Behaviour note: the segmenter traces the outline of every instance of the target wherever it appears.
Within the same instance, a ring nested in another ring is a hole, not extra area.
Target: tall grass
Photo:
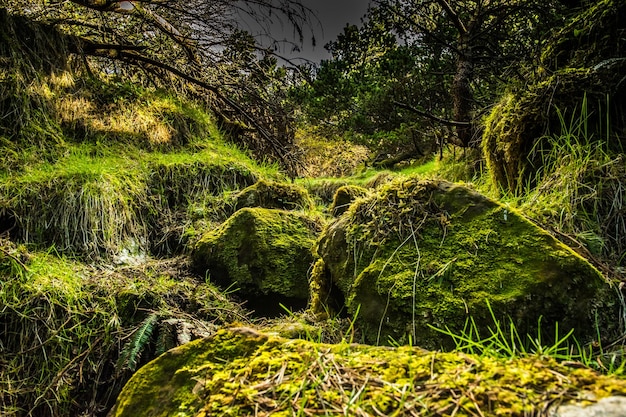
[[[617,265],[624,265],[626,258],[626,166],[618,138],[613,135],[608,114],[602,116],[589,113],[586,97],[578,109],[569,113],[556,108],[560,129],[559,133],[539,138],[528,157],[533,175],[522,175],[528,179],[518,194],[505,194],[502,200],[517,206],[535,220],[570,240],[566,243],[585,246],[592,255],[602,257]]]

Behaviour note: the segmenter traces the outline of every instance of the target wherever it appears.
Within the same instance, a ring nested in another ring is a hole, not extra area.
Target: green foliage
[[[352,132],[351,141],[368,146],[392,152],[403,146],[413,146],[415,130],[421,127],[420,120],[411,114],[403,114],[396,109],[394,100],[415,101],[427,90],[421,83],[423,78],[416,74],[420,66],[418,62],[418,52],[406,46],[400,45],[384,23],[372,15],[361,28],[349,24],[335,41],[326,46],[333,55],[333,59],[322,62],[310,84],[303,84],[292,91],[292,95],[303,108],[307,121],[328,132]]]
[[[322,62],[311,83],[297,89],[296,95],[310,121],[341,132],[352,132],[356,134],[352,139],[365,137],[371,147],[390,154],[414,148],[414,152],[429,155],[440,145],[447,141],[465,146],[477,143],[476,137],[470,138],[460,134],[470,130],[456,126],[457,139],[445,126],[445,121],[474,122],[497,98],[506,84],[524,77],[519,70],[520,66],[529,67],[536,58],[537,45],[549,30],[561,20],[562,5],[557,2],[523,1],[497,1],[484,5],[473,2],[448,3],[390,0],[381,2],[369,10],[360,27],[348,25],[335,41],[327,45],[333,59]]]
[[[136,328],[130,339],[122,349],[120,353],[116,367],[118,370],[127,369],[133,372],[136,371],[138,364],[142,354],[147,348],[148,344],[152,341],[153,330],[158,326],[159,315],[153,312]]]

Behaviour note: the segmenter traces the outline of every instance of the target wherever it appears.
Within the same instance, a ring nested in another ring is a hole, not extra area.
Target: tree
[[[276,68],[276,62],[270,59],[271,51],[261,46],[241,28],[244,17],[268,28],[278,20],[292,25],[297,39],[301,41],[307,28],[311,23],[311,11],[296,0],[190,0],[148,0],[126,1],[100,0],[73,0],[65,2],[51,2],[2,0],[0,6],[13,16],[21,16],[63,34],[71,52],[85,58],[88,71],[112,74],[134,81],[172,88],[206,99],[224,126],[239,126],[238,133],[246,135],[247,145],[260,155],[281,161],[284,167],[293,172],[296,161],[293,157],[293,132],[290,126],[290,112],[283,107],[279,87],[285,74]]]
[[[559,22],[559,10],[563,9],[559,2],[548,0],[480,0],[451,2],[447,0],[379,0],[378,7],[393,29],[407,42],[417,47],[424,47],[443,56],[453,57],[453,67],[445,69],[452,76],[448,86],[452,103],[452,124],[456,126],[457,137],[454,143],[464,147],[475,147],[479,141],[474,120],[477,110],[491,104],[498,92],[499,81],[523,77],[520,66],[530,63],[537,57],[542,36]],[[403,103],[405,108],[421,111],[410,103]],[[430,59],[439,59],[432,54]]]

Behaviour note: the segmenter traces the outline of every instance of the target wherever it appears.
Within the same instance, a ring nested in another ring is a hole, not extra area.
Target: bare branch
[[[437,2],[446,12],[454,25],[461,34],[466,34],[468,31],[464,24],[460,19],[458,15],[452,8],[449,3],[445,0],[437,0]]]
[[[418,115],[439,123],[450,126],[461,127],[467,127],[472,126],[470,122],[459,121],[455,121],[447,119],[441,118],[430,113],[425,112],[418,109],[405,103],[394,101],[393,100],[393,104],[399,107],[410,111]]]

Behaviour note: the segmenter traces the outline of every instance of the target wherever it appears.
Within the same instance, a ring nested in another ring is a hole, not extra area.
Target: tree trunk
[[[470,84],[474,73],[474,66],[471,48],[460,42],[459,53],[457,60],[456,71],[451,90],[453,103],[454,120],[458,122],[467,122],[467,125],[460,125],[456,126],[456,130],[459,141],[464,147],[476,146],[472,142],[472,131],[471,116],[473,99],[473,95]]]

